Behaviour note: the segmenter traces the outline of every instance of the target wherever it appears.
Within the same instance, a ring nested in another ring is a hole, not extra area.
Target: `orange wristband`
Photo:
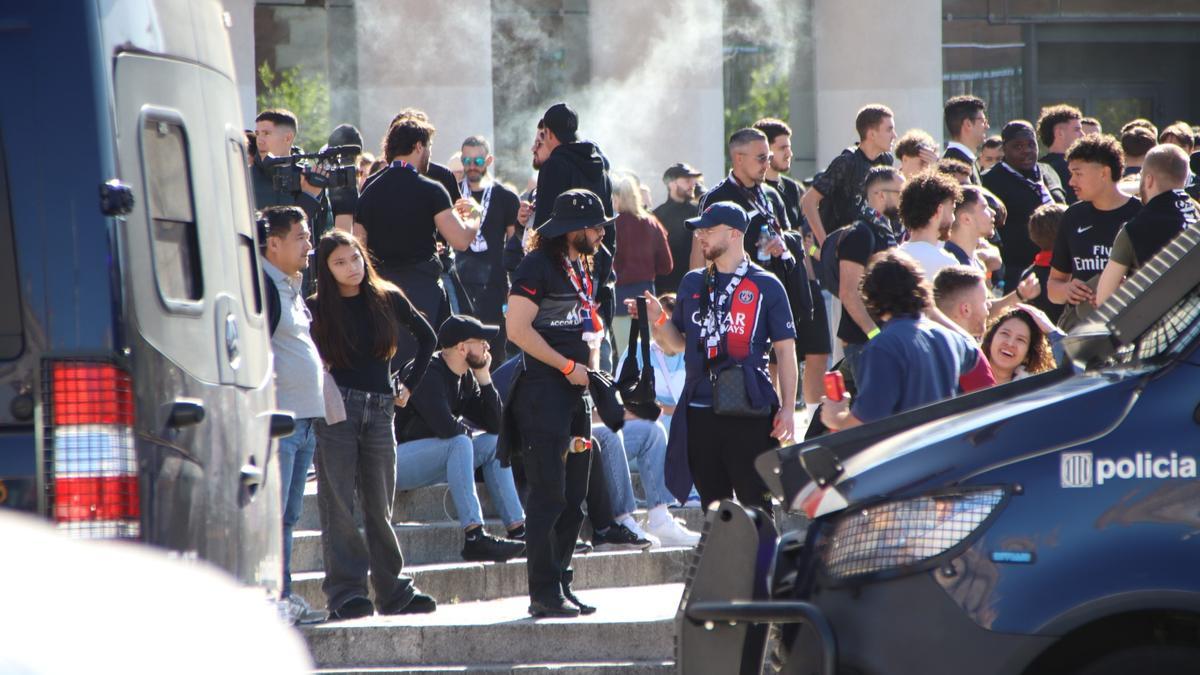
[[[576,366],[576,362],[572,360],[568,360],[566,365],[561,371],[564,375],[568,375],[573,372]]]
[[[659,317],[654,323],[654,327],[659,327],[665,324],[668,319],[666,313],[660,313]]]

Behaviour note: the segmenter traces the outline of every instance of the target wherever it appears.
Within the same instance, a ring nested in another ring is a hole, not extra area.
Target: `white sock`
[[[670,522],[671,518],[666,504],[662,504],[653,508],[648,512],[647,525],[652,527],[660,524],[664,524]]]

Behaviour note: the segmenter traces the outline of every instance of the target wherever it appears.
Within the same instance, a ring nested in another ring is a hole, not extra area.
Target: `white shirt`
[[[918,261],[927,280],[932,284],[938,271],[946,267],[958,264],[957,258],[944,250],[941,242],[935,245],[924,241],[910,241],[901,245],[900,249]]]
[[[956,141],[949,141],[946,146],[948,150],[952,148],[956,148],[968,157],[973,164],[977,160],[975,152],[966,146]]]

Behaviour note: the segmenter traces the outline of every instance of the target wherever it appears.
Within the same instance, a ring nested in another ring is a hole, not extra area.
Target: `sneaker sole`
[[[643,551],[651,549],[654,543],[640,544],[628,544],[606,543],[604,544],[594,545],[594,550],[597,552],[635,551]]]

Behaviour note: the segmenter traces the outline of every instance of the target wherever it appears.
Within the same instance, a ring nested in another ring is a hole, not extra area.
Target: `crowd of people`
[[[596,611],[573,594],[572,557],[593,550],[637,550],[699,543],[671,509],[729,499],[769,511],[772,500],[753,460],[780,444],[867,423],[953,396],[1045,372],[1064,360],[1059,341],[1183,229],[1197,224],[1200,158],[1191,126],[1132,120],[1114,137],[1070,105],[1048,106],[1037,121],[1010,120],[992,137],[984,100],[958,95],[945,103],[946,148],[923,129],[897,133],[897,118],[884,104],[865,105],[853,120],[858,139],[809,181],[790,178],[792,131],[784,121],[768,117],[728,137],[728,173],[706,190],[701,172],[682,161],[665,168],[661,204],[638,175],[614,168],[596,140],[581,136],[578,114],[564,102],[550,107],[531,130],[534,177],[522,190],[498,179],[489,139],[475,134],[461,141],[447,165],[431,162],[436,129],[423,111],[404,109],[390,122],[379,159],[364,151],[357,159],[358,185],[325,188],[319,171],[304,171],[296,190],[281,189],[270,158],[291,155],[299,121],[287,110],[266,110],[257,117],[250,168],[259,218],[279,407],[295,412],[296,430],[280,443],[284,545],[283,605],[295,623],[436,610],[437,601],[413,585],[392,525],[394,492],[447,483],[461,527],[463,560],[500,562],[525,557],[532,616],[572,617]],[[326,609],[312,608],[290,588],[291,539],[314,458],[324,562]],[[487,530],[476,477],[481,477],[504,526]],[[355,127],[340,125],[328,145],[364,145]],[[841,373],[847,396],[827,397],[826,372]],[[584,519],[590,521],[591,542],[579,539]]]

